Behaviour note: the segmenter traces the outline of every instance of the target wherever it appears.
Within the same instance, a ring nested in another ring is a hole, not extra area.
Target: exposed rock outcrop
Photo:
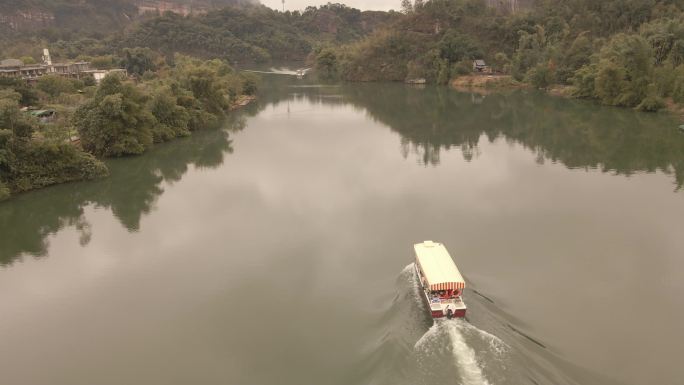
[[[41,10],[17,10],[13,12],[0,12],[0,29],[19,30],[32,30],[44,28],[52,26],[55,21],[55,16],[52,12]]]
[[[503,11],[517,12],[531,8],[535,0],[486,0],[488,5]]]

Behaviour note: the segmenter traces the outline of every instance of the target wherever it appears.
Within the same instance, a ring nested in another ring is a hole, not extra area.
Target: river
[[[677,121],[665,114],[647,114],[522,91],[486,95],[439,88],[386,84],[319,85],[283,76],[266,75],[259,101],[231,117],[223,129],[203,131],[158,147],[143,156],[108,161],[112,176],[102,180],[62,185],[16,196],[0,206],[0,383],[9,385],[234,384],[266,385],[419,384],[680,384],[684,374],[679,355],[684,337],[684,224],[684,133],[677,132]],[[433,324],[420,300],[412,267],[412,244],[428,239],[445,243],[467,280],[468,321],[441,321]]]

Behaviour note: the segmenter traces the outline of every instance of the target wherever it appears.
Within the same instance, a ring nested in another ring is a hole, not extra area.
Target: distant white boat
[[[465,282],[455,263],[443,244],[430,241],[414,244],[416,258],[415,267],[420,283],[432,317],[437,318],[446,317],[450,319],[455,317],[461,318],[466,316],[466,306],[462,298]]]
[[[298,79],[303,79],[306,75],[311,69],[312,68],[302,68],[304,69],[299,69],[296,71],[296,75]]]

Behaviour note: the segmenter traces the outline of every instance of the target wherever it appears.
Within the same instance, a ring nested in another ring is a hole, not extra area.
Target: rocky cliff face
[[[137,4],[139,14],[148,13],[160,13],[171,12],[183,15],[188,15],[192,13],[202,13],[206,11],[204,8],[193,7],[190,5],[180,4],[168,1],[139,1]]]
[[[486,0],[488,5],[495,8],[505,11],[516,12],[531,8],[535,0]]]
[[[11,30],[15,31],[24,30],[33,30],[45,28],[54,25],[55,19],[54,13],[48,11],[37,9],[26,9],[24,10],[18,10],[11,12],[0,12],[0,30]]]
[[[22,0],[16,0],[5,3],[4,0],[0,0],[0,31],[12,31],[19,32],[40,30],[49,27],[62,28],[84,32],[92,31],[101,32],[122,28],[129,23],[138,15],[146,12],[163,13],[168,11],[184,15],[200,13],[205,13],[210,10],[232,5],[259,4],[258,0],[64,0],[56,1],[44,0],[39,2]]]
[[[0,4],[0,31],[28,32],[52,27],[59,29],[72,31],[76,33],[99,32],[105,32],[123,28],[137,13],[137,9],[131,0],[61,0],[57,1],[45,0],[39,1],[15,0],[9,3]]]
[[[184,15],[195,14],[202,14],[211,10],[229,6],[252,5],[259,4],[259,0],[136,0],[136,5],[140,14],[149,12],[156,13],[172,12],[178,14]]]

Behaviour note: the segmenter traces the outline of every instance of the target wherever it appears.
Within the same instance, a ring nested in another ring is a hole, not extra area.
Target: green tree
[[[684,48],[684,26],[681,17],[678,19],[673,19],[668,17],[652,21],[641,26],[640,31],[640,35],[646,39],[652,48],[654,63],[657,66],[662,64],[669,60],[674,67],[682,63],[683,55],[682,48]]]
[[[570,46],[561,56],[561,61],[558,70],[558,80],[563,83],[569,83],[577,70],[590,63],[593,48],[592,43],[587,34],[583,33],[576,37]]]
[[[59,75],[55,75],[51,74],[40,77],[37,81],[37,88],[42,91],[53,97],[56,97],[63,93],[70,93],[75,91],[74,83],[69,79],[65,77]]]
[[[337,58],[336,54],[334,50],[329,48],[324,48],[316,55],[315,62],[315,68],[319,76],[323,79],[329,80],[337,77]]]
[[[636,108],[641,111],[648,112],[655,112],[665,107],[665,103],[660,96],[658,96],[655,84],[649,84],[646,96],[639,104]]]
[[[402,0],[401,3],[401,9],[403,13],[407,14],[412,12],[413,10],[413,6],[410,0]]]
[[[26,65],[36,64],[36,60],[33,57],[29,56],[24,56],[19,59]]]
[[[673,100],[679,103],[684,103],[684,64],[683,64],[675,68],[673,72],[671,88],[672,88],[671,93]]]
[[[235,73],[228,64],[220,60],[203,61],[180,56],[175,59],[177,64],[173,75],[181,88],[190,92],[193,98],[197,100],[204,111],[221,117],[230,106],[230,102],[243,92],[244,78]]]
[[[514,77],[518,80],[522,80],[527,73],[528,70],[544,60],[548,60],[546,51],[547,43],[546,30],[540,25],[536,25],[533,33],[522,30],[518,32],[519,36],[518,48],[513,58],[511,71]]]
[[[116,67],[116,63],[118,59],[116,59],[111,55],[105,55],[103,56],[98,56],[94,57],[90,60],[91,64],[94,68],[102,70],[109,69]]]
[[[154,116],[146,109],[148,97],[130,83],[121,81],[118,76],[108,75],[101,83],[93,99],[77,109],[74,118],[74,123],[80,135],[82,145],[84,149],[98,156],[119,156],[133,154],[141,154],[153,144],[153,128],[156,124]]]
[[[503,52],[499,52],[494,55],[493,66],[494,71],[502,73],[505,73],[509,71],[510,65],[510,60],[507,55]]]
[[[8,187],[4,184],[2,180],[0,180],[0,201],[7,199],[10,195],[10,192]]]
[[[599,56],[598,72],[596,80],[596,93],[604,104],[633,107],[638,105],[647,95],[648,88],[652,78],[653,70],[653,57],[651,47],[643,37],[636,35],[617,34],[601,50]]]
[[[545,89],[555,83],[555,72],[551,63],[539,63],[534,67],[530,69],[526,75],[525,80],[532,85],[537,88],[541,89]]]
[[[11,175],[12,165],[15,160],[9,145],[12,137],[12,130],[2,128],[0,131],[0,200],[3,200],[9,197],[10,193],[9,187],[5,183],[3,179],[7,178]],[[0,101],[0,114],[6,107],[2,106],[2,101]]]
[[[69,143],[51,141],[47,138],[39,141],[33,139],[32,135],[36,127],[36,123],[19,110],[18,101],[20,97],[17,93],[6,92],[0,92],[0,199],[8,197],[10,193],[24,191],[53,184],[76,180],[90,179],[106,175],[107,171],[106,166],[90,155],[85,153]]]
[[[169,89],[165,88],[157,91],[150,100],[149,109],[155,118],[155,124],[153,128],[153,135],[155,143],[169,140],[176,137],[186,136],[190,135],[189,127],[190,115],[184,107],[178,105],[177,99]]]
[[[466,59],[470,60],[479,58],[482,56],[482,52],[474,41],[469,37],[452,30],[448,31],[438,43],[438,48],[440,52],[440,56],[445,59],[450,63],[457,62]]]
[[[19,104],[25,106],[29,106],[37,104],[39,101],[39,97],[34,88],[29,86],[28,86],[26,82],[20,79],[7,77],[0,77],[0,91],[7,90],[18,93],[20,95]]]
[[[619,105],[624,91],[626,88],[626,71],[624,68],[613,62],[608,60],[603,60],[599,62],[597,69],[597,74],[595,80],[595,94],[604,104],[611,105]]]
[[[243,83],[242,90],[245,95],[255,95],[258,89],[259,83],[259,79],[256,74],[244,73],[243,72],[242,77]]]
[[[573,96],[580,98],[593,98],[597,97],[595,89],[596,77],[598,71],[596,64],[590,64],[582,67],[576,71],[571,79],[571,83],[574,85]]]
[[[0,92],[0,129],[4,129],[9,131],[14,139],[25,141],[30,140],[34,130],[34,126],[27,116],[21,112],[18,106],[18,103],[21,97],[18,93],[11,91],[5,90]]]
[[[147,48],[135,47],[137,48],[127,48],[123,50],[123,57],[120,64],[131,74],[141,76],[148,71],[155,71],[157,67],[155,64],[155,56],[151,49]]]

